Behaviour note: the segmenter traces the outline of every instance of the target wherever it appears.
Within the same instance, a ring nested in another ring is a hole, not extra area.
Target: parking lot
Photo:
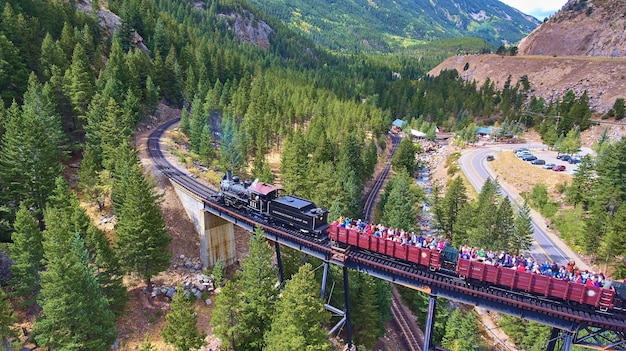
[[[533,148],[529,148],[531,153],[539,159],[544,160],[546,164],[552,163],[552,164],[565,166],[565,171],[562,172],[568,174],[574,174],[573,170],[578,168],[579,164],[570,164],[569,162],[557,159],[558,153],[555,151],[549,150],[542,148]],[[584,148],[580,153],[576,154],[581,156],[591,151]],[[541,167],[544,165],[536,165],[536,167]]]

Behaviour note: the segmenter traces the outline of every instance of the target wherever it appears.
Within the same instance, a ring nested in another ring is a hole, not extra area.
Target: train
[[[285,195],[281,188],[263,182],[246,180],[242,182],[238,176],[232,176],[232,171],[227,171],[220,184],[220,191],[217,196],[220,203],[233,208],[246,211],[258,216],[269,223],[305,233],[318,237],[324,235],[328,227],[328,210],[317,206],[312,201],[291,195]]]
[[[601,311],[613,310],[617,308],[623,311],[626,307],[626,283],[613,281],[610,288],[604,288],[566,281],[551,277],[462,258],[456,248],[445,246],[443,250],[422,248],[364,234],[352,228],[345,228],[337,223],[328,224],[328,210],[317,206],[311,201],[291,195],[284,195],[282,189],[273,185],[257,181],[243,181],[229,171],[222,178],[218,199],[223,205],[255,214],[268,223],[310,234],[317,239],[321,238],[328,239],[335,245],[351,246],[388,257],[389,259],[454,276],[470,284],[509,289],[556,301],[571,303]]]

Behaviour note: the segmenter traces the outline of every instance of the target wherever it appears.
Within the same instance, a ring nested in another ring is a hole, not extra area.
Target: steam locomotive
[[[279,225],[289,229],[293,229],[319,237],[324,234],[328,226],[328,210],[318,207],[311,201],[292,195],[284,195],[282,189],[268,183],[247,180],[242,182],[238,176],[233,176],[230,170],[223,176],[220,186],[221,191],[218,195],[219,201],[225,205],[240,210],[245,210],[261,217],[269,223]]]

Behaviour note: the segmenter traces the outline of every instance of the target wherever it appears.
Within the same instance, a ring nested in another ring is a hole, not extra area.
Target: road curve
[[[532,256],[541,261],[546,260],[553,261],[560,265],[565,265],[570,258],[575,258],[578,266],[583,269],[589,269],[568,247],[552,234],[547,231],[546,224],[540,214],[533,210],[531,211],[534,241],[531,250]],[[492,169],[487,166],[486,156],[504,148],[513,148],[523,146],[533,148],[545,148],[545,145],[537,144],[525,144],[523,145],[513,145],[499,146],[498,149],[488,148],[481,148],[465,151],[459,160],[459,166],[474,187],[479,193],[484,182],[488,177],[494,179],[496,176]],[[500,183],[502,194],[508,197],[515,206],[521,206],[523,201],[519,194],[505,184]]]

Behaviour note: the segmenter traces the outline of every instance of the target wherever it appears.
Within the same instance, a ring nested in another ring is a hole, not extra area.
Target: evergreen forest
[[[484,39],[459,37],[419,42],[419,54],[352,51],[340,54],[301,32],[241,0],[209,0],[202,2],[173,0],[0,0],[0,339],[6,350],[18,349],[25,336],[16,324],[28,321],[29,342],[54,350],[108,350],[120,336],[116,327],[128,312],[130,281],[150,289],[154,278],[171,266],[171,240],[160,205],[164,199],[153,178],[144,171],[135,141],[136,131],[150,127],[166,108],[180,113],[180,130],[192,161],[209,169],[234,169],[235,173],[269,182],[279,179],[286,192],[306,198],[330,210],[330,217],[362,217],[364,190],[389,142],[386,136],[393,119],[401,119],[433,140],[437,130],[456,134],[459,143],[475,143],[477,125],[497,126],[502,136],[535,129],[547,144],[557,146],[593,125],[587,96],[569,92],[551,102],[533,97],[527,77],[510,77],[501,91],[490,80],[480,86],[463,80],[455,70],[433,77],[426,74],[447,55],[481,50],[487,45]],[[332,349],[324,328],[332,321],[319,298],[320,262],[287,249],[284,254],[286,280],[277,287],[273,253],[259,232],[251,234],[250,253],[234,274],[230,274],[215,301],[211,323],[224,348],[243,350]],[[625,144],[605,138],[597,147],[597,158],[584,160],[581,170],[564,190],[584,231],[566,232],[587,251],[600,249],[610,262],[623,259],[626,249],[620,230],[626,222],[626,191],[623,187]],[[517,213],[497,195],[498,182],[486,184],[476,202],[469,201],[462,184],[453,180],[445,192],[434,194],[438,227],[453,241],[522,251],[528,232],[528,210]],[[415,230],[425,194],[413,181],[418,149],[406,138],[393,161],[395,175],[384,190],[377,217],[400,229]],[[372,349],[390,321],[391,285],[370,276],[350,271],[355,343]],[[149,336],[140,349],[155,350],[155,337],[177,350],[198,349],[204,344],[204,334],[197,329],[195,308],[183,293],[174,295],[162,334]],[[115,230],[109,233],[97,227],[88,209],[116,216]],[[438,340],[452,348],[459,343],[458,331],[438,325]],[[328,274],[338,283],[331,304],[341,305],[344,293],[340,269],[333,267]],[[239,35],[241,22],[258,32],[265,27],[266,40],[250,40]],[[471,319],[463,309],[441,311],[453,321]],[[486,224],[475,221],[486,213],[498,213],[488,224],[494,231],[482,232]],[[417,308],[424,308],[423,296],[408,296]],[[588,233],[596,233],[594,242],[585,239]],[[270,162],[278,154],[279,166]],[[626,276],[623,266],[616,274]]]

